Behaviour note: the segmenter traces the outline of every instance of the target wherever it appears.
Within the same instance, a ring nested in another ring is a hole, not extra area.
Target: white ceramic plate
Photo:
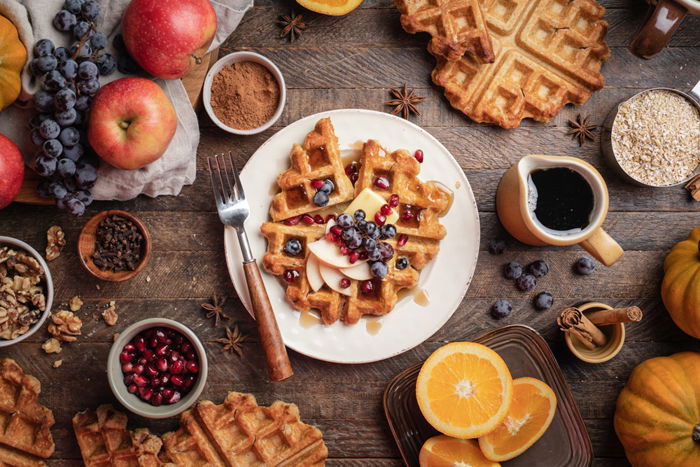
[[[293,143],[301,143],[320,118],[331,117],[342,152],[356,150],[362,141],[374,138],[390,151],[402,148],[412,151],[421,148],[426,156],[419,175],[423,181],[438,180],[454,192],[454,202],[449,212],[441,221],[448,231],[441,243],[438,255],[421,273],[419,288],[426,291],[429,297],[429,305],[421,306],[409,295],[400,300],[392,312],[382,318],[378,332],[370,334],[365,318],[352,327],[339,322],[329,326],[318,324],[302,326],[299,313],[286,300],[284,289],[278,278],[262,271],[263,277],[285,344],[295,351],[317,359],[340,363],[363,363],[377,361],[397,355],[419,345],[442,327],[458,307],[467,290],[477,262],[480,232],[477,206],[469,184],[462,170],[447,149],[426,131],[407,121],[389,114],[367,110],[343,109],[308,116],[282,129],[262,145],[248,161],[241,173],[241,178],[252,212],[245,224],[253,253],[260,260],[266,251],[266,241],[259,231],[260,225],[268,220],[268,212],[278,174],[289,167],[289,154]],[[250,300],[241,263],[242,259],[234,229],[225,229],[225,249],[227,265],[236,290],[246,308],[250,311]]]

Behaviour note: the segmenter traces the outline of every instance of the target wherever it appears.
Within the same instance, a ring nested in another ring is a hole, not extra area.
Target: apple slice
[[[352,296],[352,291],[351,287],[343,288],[340,287],[340,283],[345,277],[339,270],[328,266],[320,262],[319,267],[320,274],[324,281],[328,287],[337,292],[344,295],[348,296]]]
[[[307,247],[312,254],[316,256],[321,263],[334,268],[348,268],[354,265],[349,261],[348,257],[341,254],[337,245],[328,241],[324,238],[308,244]]]
[[[316,292],[323,286],[324,281],[320,274],[319,265],[319,261],[315,255],[310,254],[307,260],[306,267],[306,272],[307,278],[312,289]]]
[[[346,276],[351,279],[362,281],[368,280],[372,279],[369,264],[366,262],[358,264],[356,263],[353,267],[340,269],[339,271]]]
[[[356,210],[361,209],[366,212],[366,219],[369,221],[374,219],[375,215],[387,201],[380,195],[368,187],[360,192],[346,209],[344,212],[353,216]],[[396,209],[392,209],[391,214],[386,217],[386,224],[394,224],[399,220],[399,215]]]

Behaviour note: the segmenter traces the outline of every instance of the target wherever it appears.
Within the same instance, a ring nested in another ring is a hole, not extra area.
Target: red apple
[[[200,63],[215,35],[217,24],[216,14],[209,0],[132,0],[124,14],[122,28],[124,41],[131,56],[149,73],[162,79],[175,79],[183,77],[194,65]]]
[[[177,117],[174,107],[165,92],[151,80],[135,77],[125,77],[109,83],[100,89],[92,102],[88,130],[88,138],[91,146],[102,159],[115,167],[126,170],[135,170],[143,167],[160,158],[167,148],[175,133],[177,125]]]
[[[12,202],[17,195],[23,183],[24,177],[24,161],[21,153],[17,145],[8,138],[0,134],[0,209],[4,208]]]

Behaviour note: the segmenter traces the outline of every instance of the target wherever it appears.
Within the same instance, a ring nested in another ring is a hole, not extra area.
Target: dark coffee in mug
[[[568,168],[552,168],[533,171],[530,176],[537,193],[536,203],[534,213],[541,224],[550,229],[560,231],[568,231],[574,229],[583,229],[588,226],[594,203],[593,191],[584,177],[577,172]]]

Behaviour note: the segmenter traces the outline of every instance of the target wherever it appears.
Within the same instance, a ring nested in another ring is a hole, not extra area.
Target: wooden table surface
[[[595,452],[597,466],[627,465],[612,426],[615,399],[633,367],[647,358],[687,350],[700,351],[700,342],[685,335],[673,324],[659,299],[663,255],[700,222],[700,203],[691,202],[683,188],[644,189],[625,184],[604,164],[597,141],[580,147],[566,135],[566,122],[580,112],[599,125],[615,103],[641,90],[662,85],[688,91],[700,77],[700,18],[688,18],[665,50],[649,62],[633,57],[625,47],[645,17],[646,6],[642,0],[604,0],[612,56],[603,68],[608,84],[581,108],[567,107],[549,124],[525,121],[520,128],[508,131],[476,124],[453,110],[428,78],[434,62],[425,49],[427,37],[404,34],[390,0],[366,0],[358,10],[340,18],[304,13],[310,29],[292,45],[278,38],[277,17],[290,12],[291,1],[261,0],[248,14],[220,51],[256,50],[278,63],[288,83],[288,102],[283,116],[274,128],[258,136],[238,137],[219,131],[202,115],[197,180],[177,197],[140,198],[127,202],[95,202],[81,219],[70,218],[54,208],[14,204],[0,212],[0,234],[19,238],[44,251],[46,229],[55,224],[63,226],[68,244],[61,256],[50,265],[55,282],[57,304],[79,294],[87,303],[79,314],[84,322],[82,337],[59,353],[64,365],[54,370],[51,365],[57,356],[45,354],[39,346],[48,335],[43,329],[23,343],[0,351],[0,357],[12,357],[42,382],[41,401],[54,411],[55,465],[79,464],[79,453],[69,421],[77,411],[114,401],[106,380],[105,363],[113,334],[138,319],[164,315],[189,325],[206,342],[211,370],[203,396],[218,403],[229,390],[254,393],[262,404],[278,399],[298,403],[303,419],[322,429],[333,465],[393,465],[401,463],[383,413],[382,396],[386,383],[401,370],[426,358],[434,349],[447,342],[467,339],[506,324],[525,323],[540,331],[552,347],[584,417]],[[481,222],[481,253],[471,288],[448,324],[422,345],[395,358],[372,364],[345,366],[321,362],[290,352],[295,376],[283,383],[269,384],[254,326],[231,287],[223,254],[222,227],[215,212],[205,168],[206,156],[234,148],[241,163],[275,131],[302,117],[324,110],[353,107],[387,111],[388,89],[405,83],[427,97],[420,106],[421,116],[411,118],[445,144],[464,169],[477,199]],[[600,266],[589,278],[572,275],[571,264],[584,253],[578,248],[531,248],[511,240],[506,254],[492,257],[486,250],[489,239],[505,236],[494,211],[494,192],[504,170],[526,153],[578,156],[601,170],[610,189],[610,210],[605,227],[627,252],[621,261],[610,269]],[[154,255],[141,275],[123,284],[98,282],[83,271],[76,253],[78,232],[96,211],[115,208],[128,210],[145,220],[153,235]],[[646,314],[642,323],[628,326],[627,342],[620,355],[608,363],[592,366],[570,356],[554,323],[556,309],[585,300],[594,300],[616,305],[639,305]],[[513,259],[525,264],[540,257],[548,261],[552,270],[537,289],[550,291],[555,297],[555,309],[540,314],[530,304],[533,294],[518,293],[500,274],[502,264]],[[229,296],[225,309],[252,339],[243,345],[244,357],[224,353],[214,340],[224,334],[224,327],[215,328],[199,306],[215,294]],[[508,298],[515,306],[511,317],[498,322],[491,319],[487,311],[496,298]],[[177,419],[149,421],[130,415],[131,427],[147,426],[159,434],[177,426]],[[108,328],[97,313],[111,300],[116,301],[120,322]]]

